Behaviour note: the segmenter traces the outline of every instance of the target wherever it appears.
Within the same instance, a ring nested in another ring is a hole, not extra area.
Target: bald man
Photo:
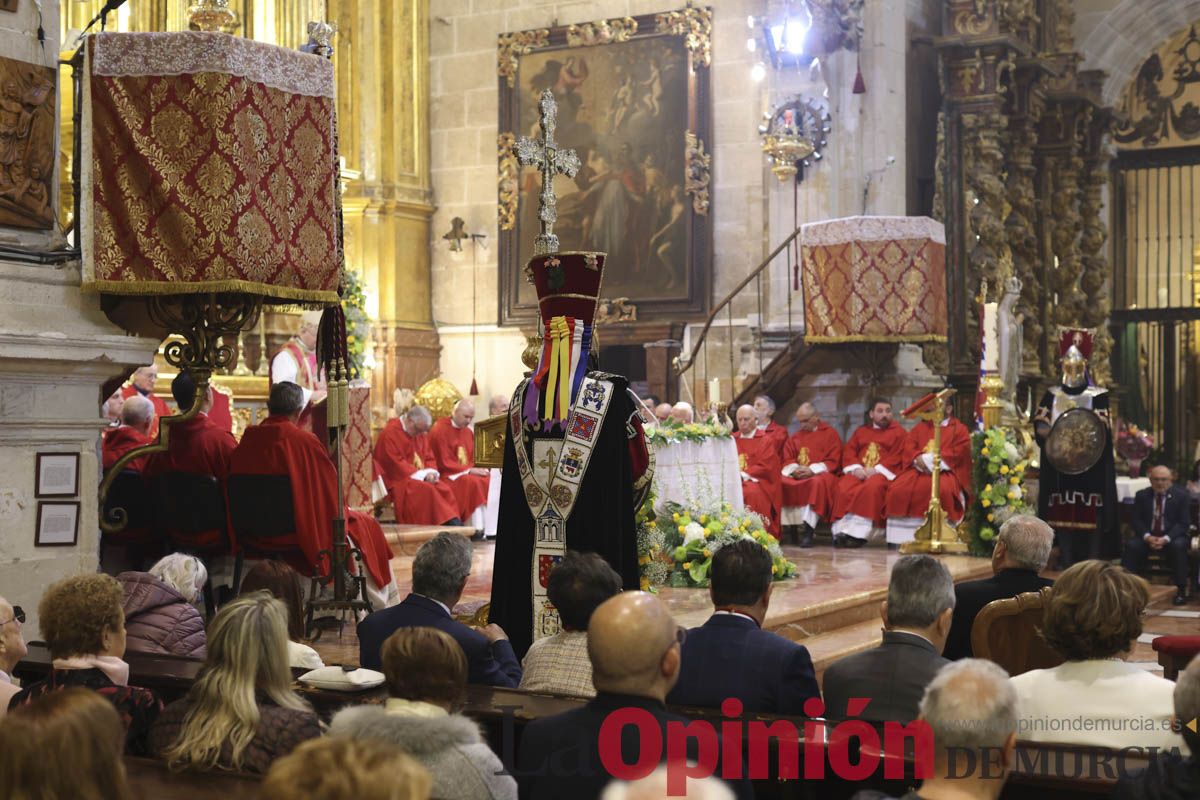
[[[669,417],[677,424],[690,424],[694,422],[695,416],[693,407],[687,402],[680,401],[675,404],[671,408]]]
[[[782,504],[781,475],[780,460],[773,441],[757,427],[758,419],[753,406],[743,405],[736,412],[737,433],[734,438],[737,448],[745,506],[763,517],[768,532],[776,538],[780,537],[780,515]]]
[[[828,519],[832,509],[834,492],[838,481],[837,474],[841,467],[843,444],[836,431],[822,421],[812,402],[803,402],[794,414],[798,429],[784,444],[782,456],[782,503],[781,522],[785,529],[799,527],[799,546],[806,548],[813,546],[813,530],[821,520]]]
[[[429,433],[429,443],[440,475],[448,481],[457,501],[459,518],[466,524],[482,532],[485,527],[485,513],[489,487],[489,472],[474,465],[474,432],[471,426],[475,415],[475,406],[471,400],[464,398],[455,405],[451,416],[437,420]]]
[[[680,673],[683,630],[675,623],[663,601],[645,592],[623,592],[602,603],[594,612],[588,624],[588,650],[597,696],[583,707],[532,722],[525,728],[519,752],[518,775],[522,798],[554,800],[596,798],[612,778],[602,765],[598,744],[601,726],[609,715],[621,709],[638,709],[654,720],[664,741],[667,722],[689,723],[689,719],[667,712],[664,701]],[[621,741],[621,756],[624,764],[637,763],[640,752],[639,729],[632,725],[625,728]],[[738,797],[754,797],[748,780],[734,784]],[[688,759],[697,758],[696,739],[688,738]],[[660,756],[665,760],[665,745]]]
[[[158,378],[158,366],[153,363],[139,368],[131,376],[129,384],[121,389],[121,394],[124,399],[139,395],[146,398],[152,402],[155,413],[155,420],[151,427],[149,435],[152,439],[157,437],[158,419],[171,413],[165,401],[155,394],[156,383]]]
[[[152,402],[144,396],[134,395],[123,402],[121,409],[121,426],[111,430],[104,437],[102,443],[102,465],[106,472],[128,451],[151,443],[150,432],[156,421],[156,416]],[[147,456],[143,456],[132,461],[125,465],[124,469],[140,473],[144,469]]]
[[[498,416],[506,413],[510,402],[509,396],[499,393],[492,396],[489,402],[489,416]]]
[[[661,403],[654,408],[654,416],[659,424],[663,424],[672,417],[672,406],[668,403]]]

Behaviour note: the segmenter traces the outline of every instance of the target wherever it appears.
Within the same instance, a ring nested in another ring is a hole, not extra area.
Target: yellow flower
[[[685,526],[681,525],[679,526],[678,527],[678,533],[683,534],[685,534],[686,528]]]
[[[703,555],[706,559],[711,557],[711,553],[709,549],[705,549],[702,551]]]
[[[1010,499],[1015,499],[1017,495],[1013,492],[1008,492],[1007,494],[1007,498]]]
[[[991,501],[985,498],[981,501],[981,505],[985,508],[989,507],[991,505]]]
[[[707,524],[708,520],[708,519],[707,515],[701,515],[699,520],[701,525],[706,524]]]
[[[1011,485],[1018,485],[1020,482],[1020,478],[1017,476],[1012,476],[1009,481]]]
[[[676,522],[678,522],[680,518],[680,516],[678,512],[676,512],[672,514],[672,520]]]
[[[682,566],[684,570],[689,570],[691,566],[691,562],[684,562]]]
[[[647,522],[647,527],[651,529],[656,529],[656,522],[652,520]]]
[[[993,488],[992,484],[988,483],[990,484],[986,484],[984,488],[984,492],[990,492],[994,489]]]
[[[774,564],[773,563],[771,570],[771,571],[773,575],[777,573],[778,569],[776,565]]]
[[[994,516],[992,513],[988,513],[986,517],[987,521],[990,522],[994,521]]]
[[[706,529],[704,533],[705,538],[711,538],[713,535],[713,531]]]
[[[641,577],[639,583],[640,589],[643,591],[647,591],[650,585],[649,583],[649,579],[645,577]]]
[[[650,559],[648,555],[644,555],[639,557],[638,561],[639,565],[645,565],[649,563]]]
[[[987,456],[990,455],[990,451],[988,447],[984,446],[981,450],[981,455]]]
[[[1008,466],[1003,464],[1000,468],[1000,472],[1003,476],[1008,474],[1010,470]]]

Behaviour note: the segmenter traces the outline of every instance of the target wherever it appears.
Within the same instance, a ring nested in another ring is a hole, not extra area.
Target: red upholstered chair
[[[1152,640],[1152,647],[1158,654],[1158,660],[1164,671],[1164,677],[1172,681],[1176,680],[1179,672],[1186,668],[1193,658],[1200,653],[1200,636],[1159,636]]]

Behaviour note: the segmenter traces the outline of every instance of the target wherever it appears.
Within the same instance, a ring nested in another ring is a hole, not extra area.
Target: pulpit
[[[807,343],[881,342],[945,342],[948,328],[945,262],[945,232],[942,224],[927,217],[873,217],[857,216],[802,225],[801,243],[806,339]]]

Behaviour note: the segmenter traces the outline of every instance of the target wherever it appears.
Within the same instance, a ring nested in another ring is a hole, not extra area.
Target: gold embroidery
[[[862,465],[866,470],[874,467],[880,462],[879,447],[876,442],[871,442],[868,446],[866,451],[862,458]]]
[[[741,471],[745,471],[747,467],[747,456],[743,453],[739,453],[739,468]]]
[[[468,462],[466,451],[463,446],[458,446],[456,456],[460,465],[466,466]]]
[[[412,460],[413,465],[417,469],[423,469],[424,467],[423,461],[419,454],[414,452]]]
[[[801,447],[795,461],[795,463],[801,466],[808,466],[810,463],[808,448],[806,447]]]

